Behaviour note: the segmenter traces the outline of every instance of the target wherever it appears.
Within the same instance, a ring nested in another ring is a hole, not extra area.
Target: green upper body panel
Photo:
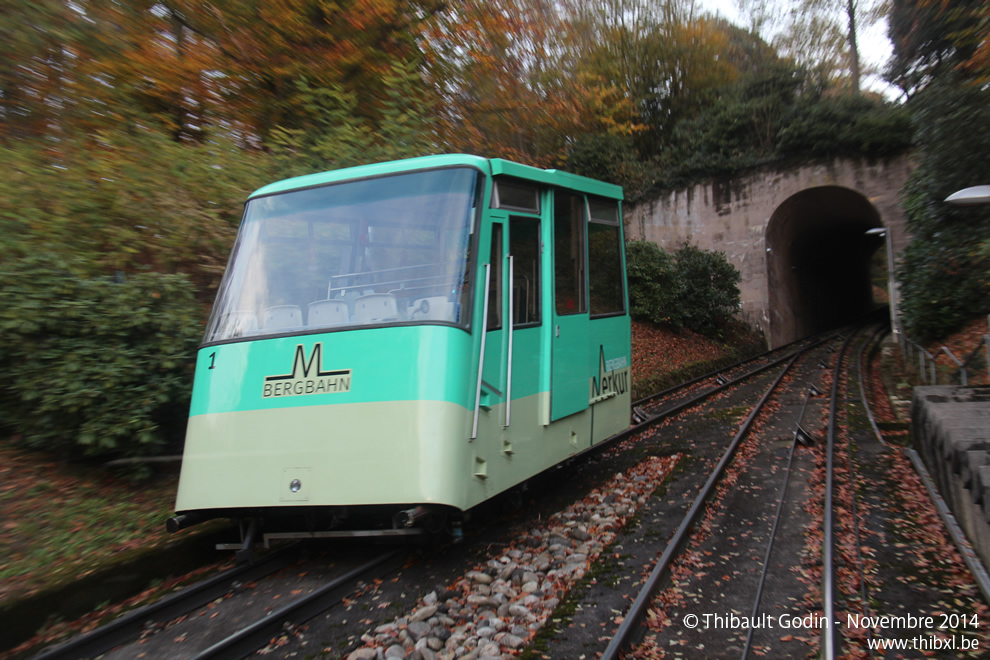
[[[468,408],[472,405],[472,392],[469,384],[472,337],[462,329],[439,325],[370,328],[309,335],[275,337],[213,345],[202,348],[198,356],[190,416],[241,411],[345,403],[414,400],[446,401]]]

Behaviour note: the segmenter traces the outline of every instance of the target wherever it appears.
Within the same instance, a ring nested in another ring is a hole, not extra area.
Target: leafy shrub
[[[732,318],[739,305],[739,290],[740,274],[727,260],[724,253],[708,251],[686,244],[672,256],[657,245],[648,241],[631,241],[626,247],[627,272],[631,315],[636,319],[688,329],[709,336],[718,336],[723,325]]]
[[[139,456],[157,453],[170,441],[180,438],[188,410],[192,361],[201,331],[202,309],[186,276],[149,273],[135,275],[122,282],[107,277],[87,278],[78,276],[81,264],[61,261],[51,256],[31,256],[5,263],[0,269],[0,286],[5,294],[5,304],[0,312],[0,342],[4,346],[0,366],[4,377],[0,392],[0,412],[11,433],[25,445],[61,454],[67,458]]]
[[[876,157],[884,157],[902,153],[910,148],[913,131],[910,115],[903,106],[878,103],[862,95],[845,95],[832,98],[823,98],[795,105],[777,137],[777,150],[784,155],[827,157],[838,155]]]
[[[780,63],[766,69],[749,73],[734,84],[726,87],[713,103],[694,117],[677,122],[670,142],[661,157],[663,176],[658,185],[662,188],[680,187],[717,176],[732,175],[741,170],[783,161],[841,156],[869,158],[881,158],[903,153],[911,148],[915,128],[905,107],[862,95],[831,95],[826,85],[805,70]]]
[[[740,293],[738,287],[741,277],[737,269],[729,263],[722,252],[706,251],[686,243],[675,255],[676,268],[680,284],[678,306],[682,325],[696,332],[709,336],[717,336],[722,325],[729,320],[740,306]]]
[[[416,62],[394,64],[382,80],[381,103],[377,117],[371,118],[360,106],[359,95],[340,86],[312,87],[304,80],[297,82],[297,92],[305,110],[300,116],[303,127],[294,129],[276,128],[273,132],[272,144],[280,178],[360,165],[426,155],[437,151],[431,128],[428,100]]]
[[[677,305],[679,284],[673,260],[670,255],[656,244],[649,241],[630,241],[626,246],[627,277],[629,293],[630,311],[632,317],[658,324],[668,324],[680,327]]]
[[[6,259],[47,252],[73,261],[78,269],[92,275],[121,271],[134,272],[147,265],[161,272],[186,272],[210,299],[211,288],[217,286],[231,248],[247,193],[272,179],[270,156],[247,152],[220,138],[203,145],[179,144],[152,132],[116,133],[85,140],[77,136],[56,145],[26,140],[0,148],[0,253]]]

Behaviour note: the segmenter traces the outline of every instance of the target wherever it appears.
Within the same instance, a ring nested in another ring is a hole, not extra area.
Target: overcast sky
[[[860,31],[858,42],[861,57],[864,62],[876,66],[881,72],[892,53],[892,45],[887,36],[887,21],[883,20],[866,31]],[[743,26],[735,0],[700,0],[700,4],[711,11],[718,13],[737,25]],[[865,88],[884,93],[892,100],[898,95],[898,91],[890,86],[877,76],[864,77],[863,84]]]

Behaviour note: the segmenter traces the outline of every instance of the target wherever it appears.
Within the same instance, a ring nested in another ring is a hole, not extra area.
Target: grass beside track
[[[81,578],[133,551],[175,539],[165,531],[165,521],[171,512],[178,479],[177,470],[164,471],[147,480],[137,483],[116,477],[99,468],[67,465],[45,455],[17,448],[9,438],[0,441],[0,550],[0,603],[25,597],[39,591]]]

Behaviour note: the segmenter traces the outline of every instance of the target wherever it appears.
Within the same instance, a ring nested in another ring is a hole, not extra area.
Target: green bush
[[[738,287],[741,277],[737,269],[729,263],[722,252],[706,251],[686,243],[675,255],[675,263],[680,285],[677,303],[682,325],[705,336],[717,336],[721,328],[737,311],[740,304],[740,293]]]
[[[60,454],[66,458],[143,456],[157,453],[182,437],[188,407],[192,378],[191,366],[201,331],[202,307],[195,299],[193,288],[185,276],[146,273],[124,278],[86,278],[77,274],[86,269],[77,263],[62,262],[51,256],[31,256],[5,262],[0,269],[0,287],[6,296],[0,315],[0,341],[4,348],[0,361],[4,377],[0,392],[0,411],[11,435],[25,445]]]
[[[777,149],[780,154],[804,157],[861,156],[876,158],[888,157],[907,151],[911,146],[913,131],[910,115],[904,106],[879,102],[860,95],[846,95],[832,98],[828,97],[800,103],[794,106],[777,138]]]
[[[767,69],[753,72],[724,89],[717,99],[694,117],[677,122],[670,143],[661,155],[662,177],[657,179],[659,188],[681,187],[717,176],[733,176],[741,170],[789,161],[846,156],[856,158],[884,158],[903,153],[911,148],[914,127],[909,112],[902,106],[862,95],[829,94],[826,85],[804,70],[779,63]]]
[[[724,253],[706,251],[686,243],[672,256],[654,243],[647,241],[632,241],[626,245],[627,272],[631,315],[635,318],[656,324],[688,329],[708,336],[717,337],[723,325],[732,318],[739,305],[739,290],[740,274],[727,260]]]
[[[270,156],[247,152],[222,139],[202,145],[179,144],[151,132],[134,133],[67,139],[56,147],[40,141],[23,141],[0,147],[0,258],[7,259],[42,253],[56,253],[91,275],[120,272],[136,272],[145,267],[162,272],[186,272],[209,300],[222,275],[248,192],[273,179]]]
[[[679,326],[679,317],[676,312],[679,284],[673,260],[670,255],[655,243],[640,240],[629,242],[626,247],[627,276],[631,317],[657,324],[667,324]]]

